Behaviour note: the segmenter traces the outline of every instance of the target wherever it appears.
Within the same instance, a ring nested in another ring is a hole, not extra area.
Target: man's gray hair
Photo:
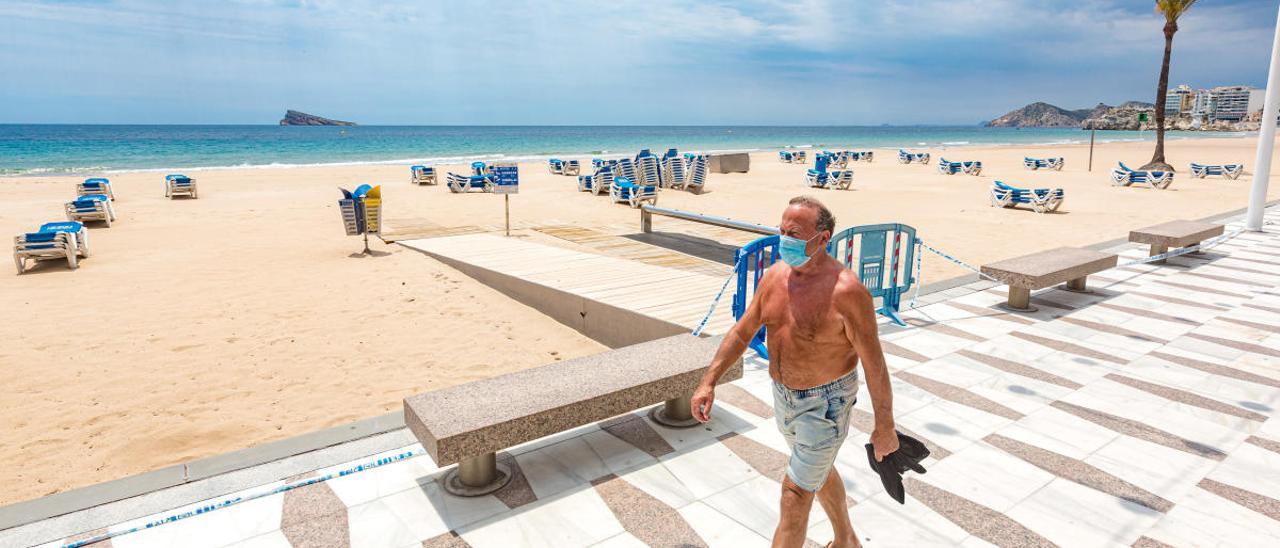
[[[828,231],[833,235],[836,222],[834,217],[827,207],[814,197],[806,195],[801,195],[793,198],[789,201],[789,205],[799,205],[811,208],[817,212],[816,227],[819,231]]]

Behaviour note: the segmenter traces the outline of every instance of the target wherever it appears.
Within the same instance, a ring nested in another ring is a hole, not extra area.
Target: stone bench
[[[1128,240],[1135,243],[1150,244],[1149,256],[1156,256],[1167,252],[1171,248],[1182,248],[1196,245],[1207,239],[1222,235],[1224,231],[1224,225],[1182,220],[1176,220],[1131,231]],[[1163,259],[1152,263],[1161,264],[1167,262]]]
[[[1055,249],[1004,260],[981,267],[981,272],[1009,285],[1008,308],[1020,311],[1036,311],[1030,304],[1030,292],[1066,282],[1065,290],[1086,292],[1086,276],[1114,267],[1117,263],[1117,255],[1079,248],[1060,247]]]
[[[510,471],[496,460],[497,451],[664,401],[650,411],[650,417],[660,424],[673,427],[689,427],[698,424],[691,414],[690,397],[709,365],[722,338],[701,338],[683,334],[408,397],[404,399],[405,423],[439,467],[460,463],[446,476],[443,485],[451,493],[462,496],[478,496],[498,490],[510,480]],[[721,383],[742,378],[741,360],[722,376]]]

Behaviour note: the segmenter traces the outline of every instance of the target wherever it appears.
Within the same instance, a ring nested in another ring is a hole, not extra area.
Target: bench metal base
[[[495,492],[508,484],[512,476],[511,469],[507,465],[496,463],[496,453],[488,453],[483,455],[466,459],[460,462],[458,466],[447,474],[444,479],[443,485],[446,491],[454,495],[465,497],[481,496]]]
[[[668,400],[663,404],[650,409],[649,416],[652,420],[664,426],[672,428],[688,428],[696,426],[701,423],[692,416],[690,395]]]

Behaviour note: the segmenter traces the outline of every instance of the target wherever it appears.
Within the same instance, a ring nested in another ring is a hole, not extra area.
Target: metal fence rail
[[[778,228],[728,218],[654,206],[645,204],[641,206],[641,226],[642,232],[648,233],[652,232],[652,216],[660,215],[716,226],[766,235],[774,235],[779,233]]]

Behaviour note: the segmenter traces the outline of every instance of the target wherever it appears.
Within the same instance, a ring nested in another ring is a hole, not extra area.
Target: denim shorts
[[[801,390],[791,389],[775,381],[773,385],[775,418],[778,427],[792,450],[786,471],[793,483],[805,490],[815,493],[823,485],[835,460],[837,452],[847,436],[852,408],[856,402],[859,383],[857,368],[848,374],[828,384]]]

